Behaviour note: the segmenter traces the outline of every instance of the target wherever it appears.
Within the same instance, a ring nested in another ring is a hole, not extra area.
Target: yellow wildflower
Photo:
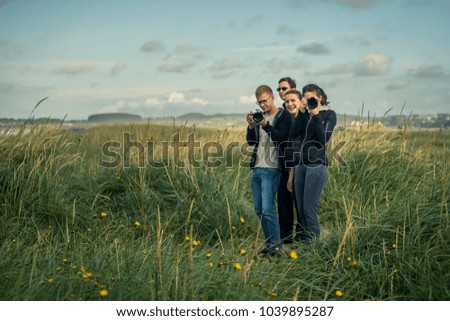
[[[212,256],[212,254],[211,253],[207,253],[206,256],[207,258],[208,256],[208,258]]]
[[[240,270],[241,269],[241,265],[238,263],[236,263],[234,267],[235,267],[236,270]]]
[[[109,290],[103,289],[100,291],[99,292],[99,293],[101,297],[105,297],[108,296],[109,292],[107,291]]]
[[[397,248],[397,244],[395,243],[393,243],[392,246],[393,249],[396,249]]]
[[[341,290],[337,290],[336,289],[335,294],[337,297],[342,297],[343,296],[343,292]]]
[[[278,295],[278,293],[273,291],[269,292],[269,295],[273,297],[277,297]]]
[[[242,217],[239,218],[239,219],[241,223],[245,223],[245,219]]]
[[[47,282],[49,283],[53,283],[55,281],[51,278],[47,278]]]
[[[107,215],[107,213],[106,212],[102,212],[101,215],[102,217],[106,217]]]
[[[246,254],[246,250],[244,249],[240,249],[240,252],[238,252],[242,255],[245,255]]]
[[[141,225],[142,224],[138,221],[137,220],[134,224],[136,228],[139,228]]]
[[[188,237],[187,235],[185,238],[186,241],[189,241],[190,239],[189,235]]]
[[[66,258],[64,258],[63,261],[64,263],[68,263],[69,260]]]
[[[192,240],[192,245],[197,246],[201,243],[200,242],[199,240],[194,240],[193,242]]]
[[[295,251],[291,251],[290,254],[290,258],[295,259],[299,258],[298,257],[297,253]]]
[[[92,277],[93,274],[91,273],[83,273],[83,278],[87,279]]]
[[[213,262],[210,262],[209,265],[211,267],[213,267],[214,263],[213,265]]]

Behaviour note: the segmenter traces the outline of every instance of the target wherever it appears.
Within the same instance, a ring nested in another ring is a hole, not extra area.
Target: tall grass
[[[448,189],[449,175],[448,131],[415,131],[405,128],[390,130],[371,126],[353,130],[343,128],[335,132],[330,150],[341,142],[345,142],[339,154],[345,162],[332,158],[329,178],[321,201],[320,218],[323,230],[321,239],[313,243],[284,246],[285,256],[274,260],[259,259],[255,256],[262,243],[262,236],[253,209],[249,184],[251,171],[240,163],[246,158],[238,148],[226,156],[235,159],[231,166],[177,166],[170,155],[164,167],[138,167],[140,155],[137,148],[131,151],[131,167],[101,168],[103,144],[108,141],[123,141],[123,133],[129,133],[134,141],[156,141],[155,155],[162,155],[162,141],[172,141],[176,133],[184,142],[190,134],[203,144],[218,141],[223,146],[245,141],[245,128],[198,128],[188,125],[161,126],[149,123],[89,127],[86,134],[79,134],[59,127],[33,126],[29,134],[22,131],[16,136],[0,136],[0,236],[1,244],[0,271],[0,300],[337,300],[447,300],[450,294]],[[180,149],[180,158],[188,162],[188,151]],[[296,260],[288,256],[293,249],[299,255]],[[100,297],[100,289],[108,290],[108,296]],[[196,160],[203,159],[196,149]],[[344,296],[335,296],[338,289]]]

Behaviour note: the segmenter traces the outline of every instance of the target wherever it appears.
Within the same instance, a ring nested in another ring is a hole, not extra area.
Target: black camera
[[[264,118],[264,116],[265,112],[261,111],[256,111],[253,115],[253,119],[256,123],[260,123]]]
[[[307,102],[308,109],[314,109],[318,107],[318,102],[316,98],[312,97],[308,99]]]

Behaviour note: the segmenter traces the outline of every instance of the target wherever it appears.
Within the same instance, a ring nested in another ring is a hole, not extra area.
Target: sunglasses
[[[287,87],[283,87],[275,89],[279,92],[281,91],[285,91],[289,88]]]

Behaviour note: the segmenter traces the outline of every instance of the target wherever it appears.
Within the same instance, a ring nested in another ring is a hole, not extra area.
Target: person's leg
[[[262,212],[262,206],[261,185],[261,175],[259,167],[252,170],[251,186],[254,208],[256,213],[259,218]]]
[[[297,208],[297,214],[296,219],[297,217],[296,232],[296,240],[303,240],[306,238],[305,231],[305,222],[303,206],[304,202],[305,185],[306,167],[300,164],[295,167],[293,188],[294,190],[295,200]]]
[[[313,167],[308,167],[306,170],[305,181],[304,202],[303,206],[305,222],[306,231],[308,235],[308,238],[316,238],[320,237],[320,226],[318,214],[320,200],[322,193],[324,187],[328,177],[328,168],[324,165],[320,165]]]
[[[280,233],[280,229],[275,204],[275,198],[278,188],[280,180],[280,172],[276,169],[264,169],[265,173],[261,178],[262,182],[261,185],[262,193],[261,191],[262,199],[262,216],[261,223],[265,232],[266,242],[268,249],[273,253],[277,247],[281,250]]]
[[[287,183],[289,175],[289,171],[282,171],[281,175],[279,187],[277,193],[278,198],[277,199],[278,216],[280,228],[280,236],[284,243],[292,243],[292,234],[294,217],[293,202],[293,196],[291,192],[287,188]]]

